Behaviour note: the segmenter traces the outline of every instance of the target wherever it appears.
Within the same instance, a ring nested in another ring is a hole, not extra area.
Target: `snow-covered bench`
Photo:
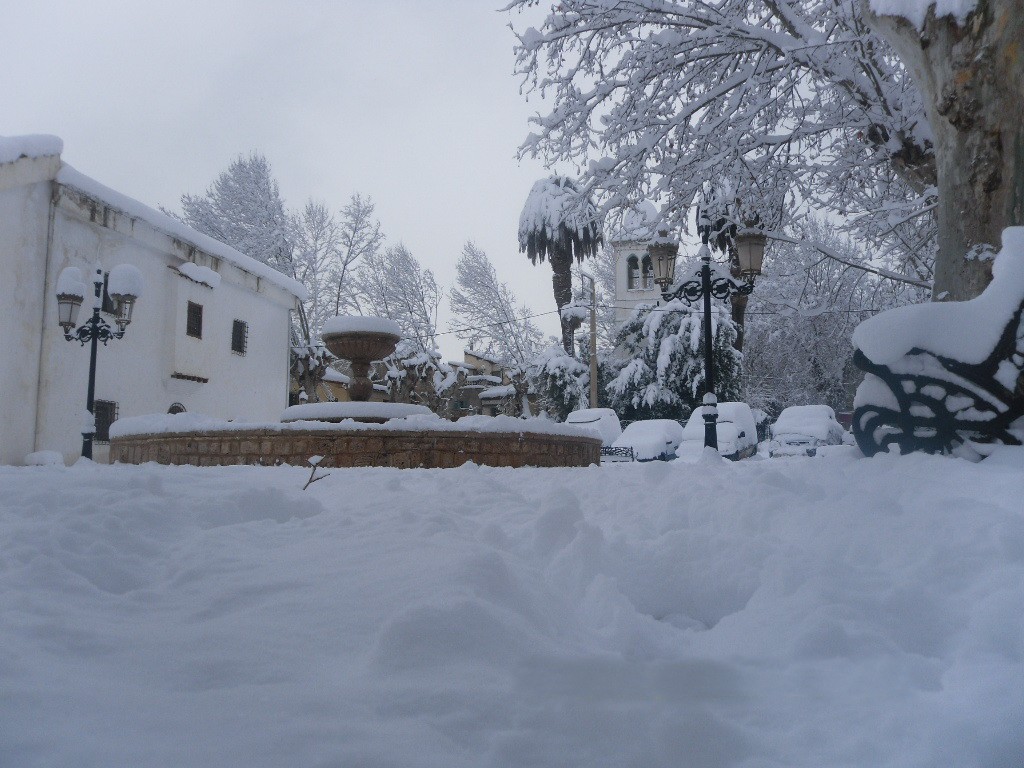
[[[965,302],[934,303],[901,307],[881,314],[862,323],[854,332],[855,364],[868,374],[856,393],[852,430],[862,451],[869,456],[895,445],[903,452],[918,450],[939,453],[964,451],[971,455],[984,452],[984,444],[999,443],[1021,445],[1024,434],[1024,226],[1004,229],[1003,246],[993,265],[993,281],[980,296]]]

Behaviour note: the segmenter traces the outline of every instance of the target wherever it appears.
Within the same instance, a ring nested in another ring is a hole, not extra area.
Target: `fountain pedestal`
[[[401,337],[396,333],[367,331],[363,330],[342,330],[340,331],[324,331],[322,337],[324,344],[333,355],[350,362],[353,375],[348,390],[351,401],[360,402],[369,400],[373,390],[369,374],[371,364],[375,361],[382,360],[394,352]]]

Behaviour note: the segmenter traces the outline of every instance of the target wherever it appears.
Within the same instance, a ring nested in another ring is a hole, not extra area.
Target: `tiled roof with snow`
[[[149,207],[86,176],[67,164],[63,162],[55,180],[60,184],[72,188],[98,200],[130,217],[141,220],[172,238],[186,242],[207,253],[232,264],[242,270],[274,284],[301,300],[308,298],[306,288],[299,282],[263,263],[244,254],[228,245],[197,231],[175,218]]]
[[[480,392],[478,396],[481,400],[498,399],[515,396],[515,387],[512,385],[505,385],[503,386],[497,386],[486,389]]]
[[[463,353],[494,364],[500,364],[500,359],[493,355],[484,352],[466,348]]]
[[[502,379],[498,376],[486,375],[469,375],[465,378],[467,382],[472,383],[501,384]]]

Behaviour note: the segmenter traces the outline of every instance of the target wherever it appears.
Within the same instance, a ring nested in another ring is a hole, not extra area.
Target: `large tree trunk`
[[[574,331],[577,323],[572,320],[561,317],[561,308],[572,301],[572,254],[560,254],[550,253],[549,258],[553,272],[552,280],[554,296],[560,315],[562,341],[566,354],[574,355],[573,342]]]
[[[731,317],[736,326],[736,335],[733,345],[736,350],[742,352],[745,333],[745,316],[749,296],[736,294],[731,297]],[[738,281],[743,278],[739,263],[739,256],[736,248],[735,241],[730,241],[728,249],[731,276]]]
[[[935,138],[939,199],[938,209],[939,251],[936,261],[933,297],[937,300],[966,300],[979,294],[991,279],[991,261],[964,257],[977,246],[991,245],[998,251],[1003,228],[1024,222],[1024,0],[980,0],[961,28],[952,17],[935,18],[933,5],[920,32],[903,17],[872,15],[863,1],[869,20],[900,54],[923,94],[926,110]]]

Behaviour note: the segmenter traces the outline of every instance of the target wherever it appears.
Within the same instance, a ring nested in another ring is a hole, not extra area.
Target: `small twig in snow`
[[[306,490],[312,483],[323,479],[331,474],[329,472],[319,476],[315,476],[317,470],[321,461],[323,460],[323,456],[316,455],[316,456],[309,457],[308,462],[311,467],[311,473],[309,478],[301,490]]]

